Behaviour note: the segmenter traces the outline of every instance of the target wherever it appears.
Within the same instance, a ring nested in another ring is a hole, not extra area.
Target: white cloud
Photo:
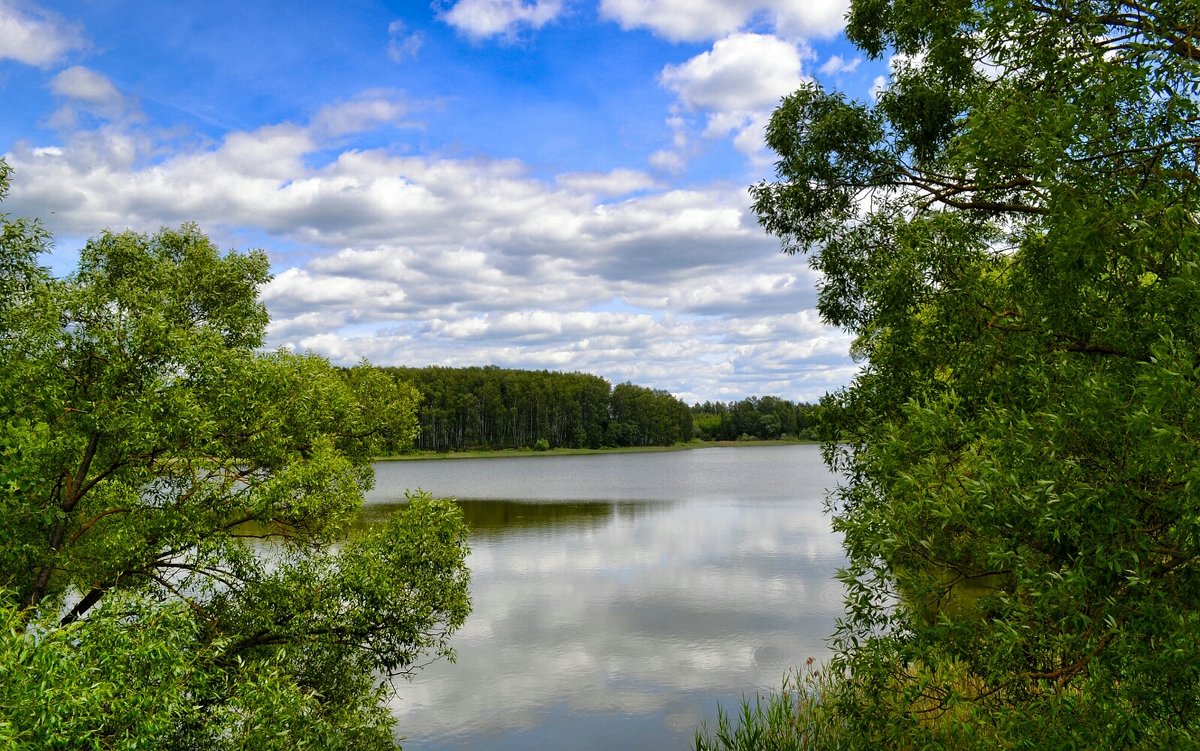
[[[752,11],[752,4],[732,0],[602,0],[600,6],[601,16],[616,21],[625,29],[643,28],[648,29],[672,41],[695,41],[719,37],[741,27]]]
[[[697,150],[696,145],[689,136],[687,120],[676,112],[666,119],[666,123],[672,134],[672,143],[670,148],[658,150],[651,155],[648,160],[651,166],[660,171],[676,175],[681,174],[686,167],[688,160]],[[677,111],[681,108],[677,105],[672,108]]]
[[[441,19],[469,37],[477,40],[497,36],[510,36],[523,27],[538,29],[557,18],[563,11],[562,0],[479,0],[460,0],[441,15]]]
[[[387,47],[389,58],[398,63],[416,57],[424,42],[423,35],[419,32],[406,33],[408,29],[402,20],[395,20],[388,24],[388,35],[389,39]]]
[[[601,196],[617,196],[656,187],[655,181],[648,175],[643,172],[626,169],[619,169],[604,173],[571,173],[557,176],[556,183],[571,190]]]
[[[745,153],[753,155],[762,150],[762,129],[767,118],[782,97],[798,88],[807,79],[802,73],[802,60],[809,52],[774,36],[739,32],[719,40],[708,50],[679,65],[669,65],[660,73],[660,83],[678,96],[680,102],[690,110],[706,114],[706,136],[735,135],[735,145]]]
[[[574,713],[660,713],[676,728],[697,728],[702,720],[695,697],[728,691],[727,686],[771,686],[791,661],[830,652],[822,640],[843,608],[843,589],[832,575],[843,561],[838,537],[829,533],[829,521],[822,513],[822,496],[836,478],[805,474],[793,504],[704,505],[702,524],[696,504],[674,504],[632,477],[612,477],[618,496],[650,499],[633,507],[616,505],[572,518],[562,514],[556,529],[529,536],[523,550],[494,535],[479,534],[471,552],[473,616],[455,637],[460,659],[453,667],[441,661],[428,669],[391,705],[404,729],[415,737],[453,738],[468,717],[473,727],[519,731],[537,723],[549,705]],[[394,472],[381,468],[374,498],[391,499],[407,487],[416,485],[466,497],[492,497],[488,487],[480,491],[455,471],[433,466]],[[701,498],[748,498],[733,472],[716,480],[679,465],[678,483]],[[519,676],[519,696],[504,703],[480,701],[457,687],[488,684],[497,675]],[[645,620],[646,603],[671,591],[671,606],[687,626],[687,639]],[[568,476],[561,484],[526,488],[530,496],[588,500],[587,490]],[[736,641],[723,638],[727,615],[734,613],[757,624]],[[784,570],[785,554],[806,556],[808,568]],[[528,643],[551,634],[555,649],[529,649]],[[787,454],[781,466],[796,467],[797,454]],[[687,709],[668,700],[676,692]],[[775,633],[773,623],[793,624]]]
[[[67,22],[59,16],[29,3],[18,0],[0,0],[0,59],[11,59],[29,65],[46,67],[60,61],[68,52],[84,47],[83,35],[78,27]]]
[[[371,90],[362,93],[350,100],[328,105],[320,110],[311,124],[321,132],[333,136],[370,131],[382,125],[400,126],[406,124],[403,119],[410,109],[409,104],[399,92],[386,90]]]
[[[871,100],[877,101],[888,85],[888,80],[884,75],[879,75],[874,78],[870,91]]]
[[[849,0],[700,0],[601,0],[600,16],[617,22],[624,29],[644,28],[671,41],[699,41],[718,38],[738,30],[765,25],[778,33],[794,36],[833,36],[843,27]]]
[[[855,71],[862,61],[860,56],[848,61],[835,54],[820,67],[820,72],[827,76],[832,76],[844,73],[850,73]]]
[[[845,27],[845,19],[849,6],[849,0],[775,0],[769,3],[769,13],[773,18],[777,33],[809,37],[833,37]]]
[[[145,119],[137,102],[121,93],[107,76],[79,65],[68,67],[50,80],[50,90],[66,102],[49,117],[48,125],[69,130],[79,127],[80,115],[90,115],[99,120],[106,120],[122,126]]]
[[[57,95],[99,106],[113,105],[120,102],[123,97],[111,81],[103,75],[81,66],[73,66],[59,73],[51,82],[51,88]]]
[[[742,123],[733,140],[734,146],[741,152],[750,156],[753,162],[760,166],[765,166],[774,160],[765,149],[765,134],[771,115],[770,111],[761,111],[749,115]]]
[[[124,124],[142,120],[144,116],[136,102],[120,92],[109,78],[100,73],[82,66],[72,66],[58,73],[50,82],[51,91],[57,96],[65,100],[64,104],[49,117],[48,124],[56,128],[71,129],[79,127],[81,115],[88,114],[101,120],[114,121]]]
[[[925,52],[914,55],[902,54],[895,54],[890,57],[887,62],[888,71],[886,75],[879,75],[874,78],[870,89],[868,93],[872,100],[877,101],[886,89],[890,86],[893,79],[907,71],[920,70],[925,63],[926,57]]]
[[[675,175],[681,174],[685,168],[687,163],[686,157],[677,150],[664,149],[656,151],[650,155],[648,162],[656,169]]]
[[[76,134],[54,147],[19,145],[5,156],[18,174],[5,210],[44,218],[59,238],[91,235],[103,228],[146,230],[196,220],[223,246],[248,233],[272,250],[276,275],[262,295],[272,314],[269,345],[313,350],[347,364],[367,357],[379,364],[480,364],[590,371],[616,382],[629,380],[700,398],[730,398],[771,389],[791,398],[813,398],[845,381],[846,342],[815,322],[813,276],[802,260],[783,256],[755,224],[741,186],[664,190],[643,172],[567,173],[549,181],[534,178],[520,161],[401,156],[382,150],[348,150],[325,157],[349,123],[384,120],[394,111],[355,106],[324,110],[309,124],[281,124],[230,133],[218,143],[162,158],[154,142],[114,126]],[[687,92],[698,105],[750,107],[765,99],[698,85]],[[105,103],[113,95],[101,80],[77,73],[58,82],[64,94]],[[363,95],[350,103],[376,102],[375,95]],[[771,347],[779,341],[795,341],[795,347]]]
[[[453,338],[485,339],[490,338],[507,338],[527,345],[539,342],[561,343],[566,341],[585,347],[588,337],[619,337],[623,342],[631,335],[647,335],[655,326],[654,318],[645,314],[636,315],[586,311],[560,313],[543,310],[527,310],[467,318],[452,322],[436,320],[430,323],[432,330],[445,332]]]
[[[702,53],[678,66],[667,66],[660,75],[661,84],[679,95],[680,99],[691,108],[720,112],[757,110],[777,103],[780,96],[796,89],[804,80],[800,73],[802,56],[795,45],[770,35],[737,33],[716,41],[711,50]]]

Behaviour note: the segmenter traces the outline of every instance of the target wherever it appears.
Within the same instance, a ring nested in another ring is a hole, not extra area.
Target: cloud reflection
[[[827,656],[825,641],[841,611],[841,589],[832,576],[843,560],[840,544],[822,511],[822,490],[833,479],[817,464],[821,476],[797,483],[797,466],[812,472],[812,462],[779,462],[783,455],[737,449],[742,470],[754,476],[756,488],[777,487],[778,499],[708,499],[650,503],[534,503],[497,500],[464,504],[469,517],[485,521],[472,536],[473,613],[455,639],[459,662],[435,665],[399,689],[393,708],[407,749],[469,747],[486,736],[488,748],[515,748],[543,742],[562,725],[602,716],[622,725],[637,717],[646,722],[639,746],[649,732],[676,746],[685,747],[699,720],[712,715],[717,699],[734,704],[742,694],[777,686],[786,670],[812,656]],[[573,737],[571,748],[611,747],[612,737]],[[816,447],[792,447],[813,454]]]

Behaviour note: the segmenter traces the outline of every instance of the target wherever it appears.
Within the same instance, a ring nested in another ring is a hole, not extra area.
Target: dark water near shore
[[[382,518],[413,488],[459,498],[471,530],[472,614],[455,639],[458,663],[438,662],[398,687],[392,706],[405,749],[534,749],[687,748],[699,723],[714,720],[718,701],[734,710],[741,697],[778,686],[785,672],[810,657],[827,657],[825,640],[842,610],[840,585],[832,578],[844,557],[822,509],[825,492],[834,482],[814,446],[710,448],[666,453],[382,463],[364,514],[365,521]]]

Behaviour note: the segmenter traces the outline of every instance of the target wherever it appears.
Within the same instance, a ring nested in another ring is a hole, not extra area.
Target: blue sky
[[[863,100],[885,81],[886,63],[863,59],[841,34],[845,0],[488,0],[295,2],[94,0],[0,0],[0,152],[16,172],[4,212],[42,218],[57,238],[50,266],[69,272],[80,244],[103,228],[146,231],[194,220],[223,247],[267,249],[276,277],[261,293],[271,312],[270,345],[315,351],[341,363],[472,365],[577,370],[672,391],[688,401],[766,394],[813,400],[853,376],[846,335],[821,325],[814,307],[816,279],[803,258],[782,256],[748,210],[747,186],[772,175],[772,156],[762,145],[762,127],[781,96],[813,78]]]

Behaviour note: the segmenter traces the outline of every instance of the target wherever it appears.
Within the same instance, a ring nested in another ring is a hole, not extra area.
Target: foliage
[[[693,433],[693,424],[690,410],[687,405],[663,390],[644,388],[627,382],[614,387],[610,400],[610,422],[608,428],[608,444],[615,446],[635,446],[672,445],[679,442],[691,440]]]
[[[846,743],[845,723],[827,697],[837,683],[837,678],[828,667],[814,668],[810,657],[805,670],[787,674],[779,691],[765,695],[757,693],[752,701],[744,698],[736,722],[722,708],[718,708],[717,728],[711,731],[706,727],[697,732],[694,744],[695,751],[800,751],[838,748]]]
[[[447,640],[468,613],[465,530],[454,504],[420,497],[386,529],[339,546],[372,478],[370,460],[384,444],[412,440],[417,393],[367,366],[341,372],[316,356],[258,352],[268,317],[256,294],[268,276],[263,252],[222,254],[193,226],[146,235],[105,232],[85,245],[75,274],[58,280],[36,264],[48,239],[37,223],[2,217],[0,254],[0,609],[0,739],[29,748],[391,748],[390,718],[381,703],[386,675],[407,673],[427,657],[451,654]],[[7,170],[0,161],[0,197],[7,187]]]
[[[622,384],[613,389],[605,379],[590,374],[516,370],[488,366],[461,368],[438,367],[416,368],[393,367],[384,369],[393,379],[416,386],[423,396],[419,411],[419,434],[415,446],[422,450],[459,451],[473,449],[534,448],[541,439],[556,448],[599,448],[603,446],[668,445],[691,439],[692,427],[684,405],[667,392]]]
[[[870,56],[893,55],[894,79],[875,104],[855,102],[812,83],[784,100],[767,129],[780,180],[752,188],[760,220],[791,252],[808,251],[823,277],[819,306],[825,319],[854,333],[864,368],[850,387],[832,397],[839,432],[827,455],[846,480],[832,502],[848,555],[848,615],[837,637],[842,661],[852,677],[842,699],[864,745],[878,747],[1150,747],[1195,743],[1200,719],[1200,520],[1200,228],[1197,223],[1200,152],[1200,6],[1191,0],[1095,0],[999,3],[853,0],[847,34]]]
[[[420,431],[415,446],[421,450],[458,451],[474,448],[531,448],[539,438],[547,440],[551,446],[597,448],[604,444],[610,386],[604,379],[589,374],[514,370],[488,366],[461,368],[438,367],[416,368],[387,368],[385,372],[400,382],[410,383],[420,390],[423,398],[419,410]]]
[[[711,401],[692,405],[693,420],[697,437],[706,440],[737,440],[742,434],[767,441],[784,437],[812,439],[817,437],[815,431],[820,408],[816,405],[791,402],[778,397],[768,396],[757,397],[751,396],[736,402],[724,403]]]

